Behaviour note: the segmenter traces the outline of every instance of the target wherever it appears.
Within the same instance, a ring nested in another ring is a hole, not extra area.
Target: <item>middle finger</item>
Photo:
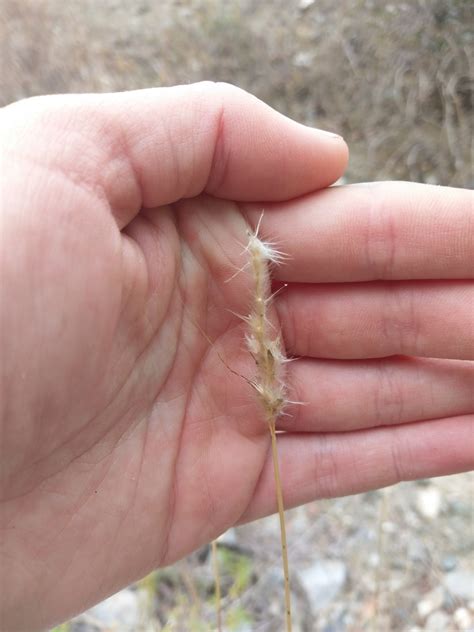
[[[402,281],[335,284],[291,284],[275,298],[275,302],[287,349],[291,355],[341,359],[372,358],[401,354],[406,355],[458,359],[474,359],[474,283],[470,281]]]

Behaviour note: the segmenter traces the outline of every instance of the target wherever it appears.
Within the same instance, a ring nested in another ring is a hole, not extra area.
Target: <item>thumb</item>
[[[329,185],[342,175],[347,162],[348,149],[341,137],[301,125],[280,114],[253,96],[231,85],[206,82],[191,85],[102,95],[64,95],[32,98],[9,106],[0,112],[0,134],[3,147],[14,155],[29,159],[31,163],[63,172],[65,176],[105,197],[120,226],[125,226],[142,207],[153,207],[171,203],[183,197],[194,197],[202,192],[239,201],[266,201],[287,200]]]

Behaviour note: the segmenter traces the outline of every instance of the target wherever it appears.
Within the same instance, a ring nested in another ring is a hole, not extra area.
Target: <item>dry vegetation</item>
[[[343,132],[351,147],[352,159],[348,174],[349,181],[397,178],[465,186],[472,185],[471,164],[472,127],[470,121],[474,51],[469,0],[418,0],[386,3],[373,0],[317,0],[226,1],[214,0],[135,0],[0,0],[3,21],[0,42],[0,57],[2,61],[0,100],[3,104],[33,94],[79,91],[108,91],[191,82],[203,79],[230,81],[248,89],[283,112],[306,123]]]
[[[235,82],[299,121],[340,132],[350,143],[352,158],[346,178],[350,181],[397,178],[472,187],[471,161],[474,39],[470,26],[470,0],[423,0],[380,2],[373,0],[305,0],[237,1],[195,0],[0,0],[0,106],[32,94],[122,90],[211,79]],[[470,475],[404,485],[391,491],[389,512],[380,519],[380,492],[320,503],[289,512],[289,550],[294,572],[295,630],[337,632],[429,630],[429,617],[440,610],[449,620],[447,630],[463,629],[455,614],[474,606],[457,598],[438,603],[427,614],[419,607],[443,582],[445,573],[467,568],[472,508],[469,502]],[[281,630],[281,586],[277,575],[280,564],[277,525],[274,519],[237,529],[234,542],[221,545],[224,614],[229,630]],[[209,630],[204,622],[212,615],[212,572],[203,550],[189,560],[144,580],[138,590],[150,597],[150,618],[172,630]],[[322,592],[309,597],[300,580],[305,570],[319,561],[341,560],[348,574],[336,596],[321,608]],[[439,506],[430,518],[420,504],[426,485],[438,493]],[[84,620],[69,629],[94,630],[94,624]],[[382,552],[376,541],[385,533]]]

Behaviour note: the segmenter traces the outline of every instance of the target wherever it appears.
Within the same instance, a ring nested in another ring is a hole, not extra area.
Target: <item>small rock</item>
[[[123,631],[134,630],[139,626],[140,620],[140,609],[138,597],[133,591],[126,589],[113,595],[104,601],[98,604],[86,612],[93,618],[110,627],[115,627]]]
[[[407,551],[409,559],[415,562],[425,564],[429,563],[430,555],[425,542],[422,541],[416,538],[415,538],[408,543],[408,551]]]
[[[101,632],[101,628],[97,625],[84,621],[80,616],[69,622],[69,627],[67,628],[68,632]]]
[[[470,521],[472,518],[472,505],[470,502],[466,502],[460,499],[452,499],[449,503],[449,509],[450,513],[456,514],[460,516],[468,518]]]
[[[294,65],[298,67],[302,67],[306,68],[311,66],[314,62],[314,58],[313,53],[304,51],[300,51],[293,57],[293,61]]]
[[[272,515],[259,519],[258,524],[259,533],[262,534],[268,535],[268,537],[279,537],[280,529],[279,524],[278,517],[274,515]]]
[[[427,478],[421,478],[423,479],[418,479],[415,481],[414,482],[415,485],[421,487],[427,487],[431,485],[431,479]]]
[[[383,532],[387,534],[393,534],[397,532],[398,531],[398,527],[396,523],[389,521],[383,521],[381,527]]]
[[[428,619],[425,626],[425,630],[427,630],[430,632],[440,632],[449,630],[450,618],[445,612],[441,611],[436,611],[431,614]]]
[[[334,560],[320,560],[308,568],[300,572],[300,579],[306,591],[309,600],[318,610],[327,606],[337,595],[343,588],[347,578],[347,570],[345,565],[342,561]]]
[[[252,632],[251,624],[243,623],[242,624],[238,624],[237,627],[233,627],[233,630],[236,632]]]
[[[438,609],[443,605],[444,599],[444,592],[441,586],[437,587],[425,595],[422,600],[418,603],[417,608],[418,614],[420,618],[424,619],[433,612]]]
[[[469,600],[474,599],[474,572],[463,570],[455,571],[446,574],[444,578],[444,584],[450,595],[456,598],[468,601]]]
[[[371,552],[368,557],[368,562],[370,566],[376,568],[380,563],[380,556],[379,554],[375,552]]]
[[[428,519],[436,519],[440,513],[442,501],[441,494],[438,488],[434,486],[429,486],[418,491],[416,505],[419,512],[422,516]]]
[[[458,608],[454,613],[453,618],[459,629],[463,631],[467,631],[471,629],[473,622],[472,618],[469,612],[466,608]]]
[[[452,571],[456,568],[457,564],[457,560],[455,557],[451,555],[446,555],[441,561],[441,565],[440,563],[441,568],[444,572],[448,572]]]
[[[307,9],[313,5],[314,4],[316,0],[300,0],[298,4],[298,8],[303,11]]]
[[[393,570],[387,578],[386,582],[388,590],[392,593],[396,592],[402,589],[405,584],[406,586],[406,573],[395,572]]]
[[[219,536],[217,540],[217,542],[222,543],[220,544],[231,546],[236,545],[238,541],[235,528],[230,528]]]

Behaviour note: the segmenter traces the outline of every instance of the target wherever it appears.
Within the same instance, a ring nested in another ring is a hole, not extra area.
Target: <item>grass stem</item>
[[[280,471],[277,444],[275,421],[269,423],[271,437],[272,453],[277,503],[279,517],[283,573],[284,577],[285,603],[285,614],[286,628],[287,632],[292,632],[291,599],[288,556],[285,519],[283,498]]]

